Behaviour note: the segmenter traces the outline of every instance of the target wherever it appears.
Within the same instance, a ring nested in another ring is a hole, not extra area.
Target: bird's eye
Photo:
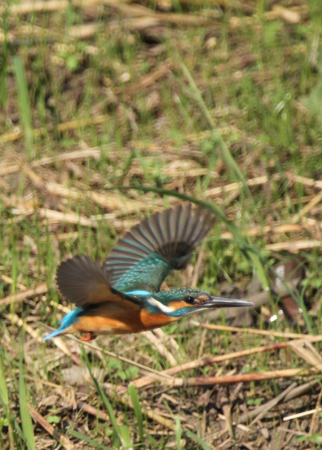
[[[189,296],[188,296],[184,298],[184,301],[189,304],[194,304],[195,300],[193,297]]]

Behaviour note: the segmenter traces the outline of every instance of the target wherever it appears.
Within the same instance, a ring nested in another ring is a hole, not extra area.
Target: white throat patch
[[[172,313],[174,310],[174,308],[167,306],[155,299],[156,298],[151,297],[147,299],[148,303],[150,303],[150,305],[157,307],[159,310],[165,313]]]

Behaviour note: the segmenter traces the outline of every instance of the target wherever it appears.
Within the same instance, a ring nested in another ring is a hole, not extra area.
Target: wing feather
[[[110,286],[107,274],[98,261],[94,261],[90,256],[80,255],[67,260],[60,264],[57,270],[56,283],[59,291],[63,297],[74,304],[79,307],[85,307],[91,304],[109,301],[118,303],[123,301],[122,294],[118,292]]]
[[[185,268],[189,262],[193,251],[196,247],[212,228],[216,217],[210,211],[200,207],[192,209],[191,204],[185,204],[153,215],[131,229],[118,243],[104,262],[104,267],[111,284],[117,289],[124,291],[133,288],[143,288],[154,292],[159,291],[162,281],[174,269],[179,270]]]

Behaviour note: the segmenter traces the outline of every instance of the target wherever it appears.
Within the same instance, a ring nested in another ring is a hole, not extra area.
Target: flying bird
[[[87,255],[80,255],[62,262],[57,269],[56,283],[61,296],[75,305],[74,309],[61,320],[59,328],[44,338],[45,340],[58,336],[77,332],[82,334],[81,341],[90,341],[98,335],[123,334],[136,333],[161,327],[193,313],[220,307],[241,307],[252,306],[249,301],[217,297],[201,290],[184,287],[160,292],[162,281],[174,270],[181,270],[187,266],[196,247],[212,229],[215,219],[210,210],[199,207],[193,209],[189,203],[155,214],[133,227],[119,242],[102,264]]]

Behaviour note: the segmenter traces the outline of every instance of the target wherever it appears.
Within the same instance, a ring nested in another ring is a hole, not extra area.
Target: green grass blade
[[[143,416],[137,392],[134,386],[130,385],[128,389],[131,400],[133,405],[134,411],[138,425],[139,430],[140,442],[143,443],[144,441],[144,433],[143,420]]]
[[[82,357],[84,358],[87,368],[88,369],[93,382],[96,389],[103,402],[104,405],[109,414],[112,425],[118,435],[120,431],[115,417],[113,409],[110,403],[103,390],[97,381],[92,372],[89,360],[87,355],[83,347],[82,348]]]
[[[7,386],[5,376],[3,362],[2,356],[2,352],[0,352],[0,401],[5,409],[8,407],[9,402],[9,398]]]
[[[26,395],[26,391],[24,379],[23,374],[22,361],[22,357],[20,358],[19,373],[19,399],[21,420],[23,433],[24,433],[24,437],[28,448],[28,450],[36,450],[35,443],[33,428],[32,422],[28,406]]]
[[[222,157],[226,163],[230,170],[235,176],[238,179],[242,182],[244,189],[248,196],[253,203],[253,198],[245,179],[239,167],[230,152],[226,144],[221,136],[216,129],[216,125],[203,99],[199,89],[196,84],[190,72],[186,66],[182,61],[181,66],[183,71],[185,75],[188,79],[190,86],[193,91],[201,109],[205,115],[208,122],[212,129],[212,137],[215,144],[217,144],[221,152]]]
[[[98,393],[101,398],[106,409],[109,415],[112,425],[117,436],[122,443],[125,448],[130,448],[132,444],[129,440],[129,433],[125,426],[121,427],[118,426],[114,412],[112,406],[109,401],[103,390],[97,381],[92,372],[89,360],[85,351],[82,346],[82,355],[84,359],[95,387]]]
[[[9,60],[9,47],[8,38],[10,27],[10,18],[9,20],[10,15],[9,6],[8,3],[2,13],[2,31],[3,35],[2,40],[2,50],[0,60],[1,61],[0,66],[0,104],[1,108],[5,108],[8,97],[8,81],[7,76],[8,78]]]
[[[10,413],[9,396],[8,389],[6,384],[4,368],[3,363],[3,354],[0,350],[0,403],[2,403],[8,423],[9,427],[8,426],[9,446],[10,450],[14,450],[17,446],[15,443],[15,436],[17,437],[17,434],[21,438],[22,442],[25,439],[16,418]],[[14,436],[13,430],[17,430]]]
[[[31,116],[31,111],[26,75],[24,65],[21,57],[17,56],[13,56],[13,68],[15,75],[17,86],[19,103],[20,115],[22,124],[24,131],[26,150],[29,158],[35,156],[33,153],[32,125]]]
[[[165,401],[165,404],[169,412],[175,421],[176,425],[175,429],[177,448],[177,450],[181,450],[181,440],[182,436],[185,436],[193,440],[199,444],[205,450],[211,450],[211,447],[207,446],[209,445],[203,441],[200,437],[195,434],[191,432],[187,431],[184,430],[181,425],[180,416],[175,416],[172,412],[167,403]]]
[[[82,440],[90,444],[94,447],[98,448],[102,450],[111,450],[110,448],[105,446],[90,438],[74,430],[69,430],[69,433],[73,436],[80,440]]]
[[[203,450],[212,450],[212,449],[205,441],[195,434],[189,431],[185,431],[184,434],[184,436],[186,436],[190,438],[192,440],[196,442],[201,446]]]
[[[9,397],[8,390],[6,382],[4,369],[3,362],[3,355],[1,351],[0,352],[0,403],[2,403],[7,419],[9,427],[9,434],[8,432],[9,438],[9,445],[11,450],[14,450],[15,446],[14,445],[14,438],[13,433],[12,418],[10,413],[9,402]]]
[[[175,427],[176,442],[177,446],[177,450],[181,450],[181,441],[183,429],[182,428],[180,418],[179,416],[175,416],[174,418],[176,426]]]
[[[128,426],[126,425],[120,425],[119,428],[120,432],[120,436],[123,446],[124,450],[133,450],[133,446],[131,440],[130,431]]]

